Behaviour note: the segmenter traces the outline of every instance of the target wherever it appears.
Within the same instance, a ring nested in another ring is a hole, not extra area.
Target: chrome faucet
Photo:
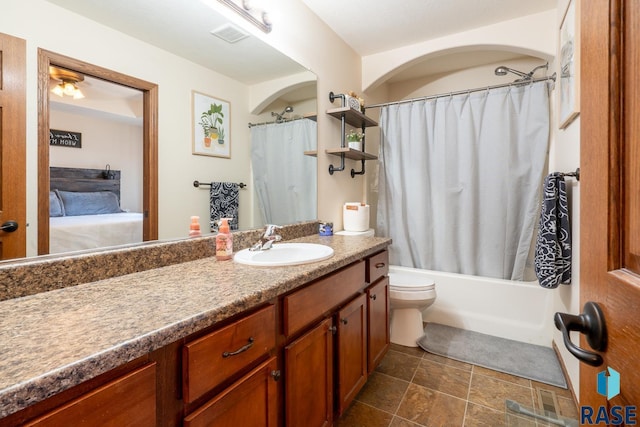
[[[282,240],[282,236],[275,232],[283,227],[270,224],[265,226],[265,230],[263,235],[257,243],[253,245],[250,249],[252,251],[261,251],[270,249],[272,247],[273,243]]]

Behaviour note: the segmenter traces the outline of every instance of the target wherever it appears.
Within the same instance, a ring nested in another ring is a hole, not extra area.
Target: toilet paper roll
[[[369,229],[369,213],[370,209],[369,205],[356,202],[352,202],[350,203],[345,203],[343,207],[343,228],[347,231],[365,231]]]

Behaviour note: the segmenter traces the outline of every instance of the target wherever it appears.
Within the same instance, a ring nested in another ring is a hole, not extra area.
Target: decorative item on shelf
[[[364,99],[360,98],[355,92],[351,91],[350,91],[346,94],[345,99],[345,104],[351,108],[364,113]]]
[[[363,133],[357,132],[356,132],[352,129],[346,136],[346,138],[348,142],[348,146],[349,148],[357,150],[362,151],[362,141],[364,136]]]

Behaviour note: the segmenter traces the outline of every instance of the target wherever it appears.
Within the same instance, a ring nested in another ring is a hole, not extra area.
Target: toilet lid
[[[399,291],[412,292],[427,291],[435,289],[435,283],[427,284],[419,284],[413,283],[415,284],[390,284],[390,290]]]
[[[389,271],[390,287],[391,290],[411,292],[412,291],[427,291],[435,289],[435,283],[433,279],[420,275],[408,274],[402,271]]]

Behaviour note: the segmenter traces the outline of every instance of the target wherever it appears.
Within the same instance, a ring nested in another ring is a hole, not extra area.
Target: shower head
[[[508,73],[510,72],[519,76],[523,78],[530,78],[530,76],[529,75],[514,69],[509,68],[505,66],[499,66],[494,70],[495,75],[500,76],[504,76]]]
[[[293,107],[291,106],[286,106],[286,107],[281,113],[271,112],[271,115],[275,117],[276,117],[276,122],[278,123],[282,123],[280,122],[284,121],[283,117],[285,113],[289,113],[293,112]]]
[[[548,63],[538,66],[533,69],[528,73],[524,73],[520,71],[504,66],[499,66],[494,70],[495,75],[500,76],[504,76],[510,72],[521,77],[515,81],[523,81],[532,79],[534,74],[538,69],[543,68],[548,68]]]

